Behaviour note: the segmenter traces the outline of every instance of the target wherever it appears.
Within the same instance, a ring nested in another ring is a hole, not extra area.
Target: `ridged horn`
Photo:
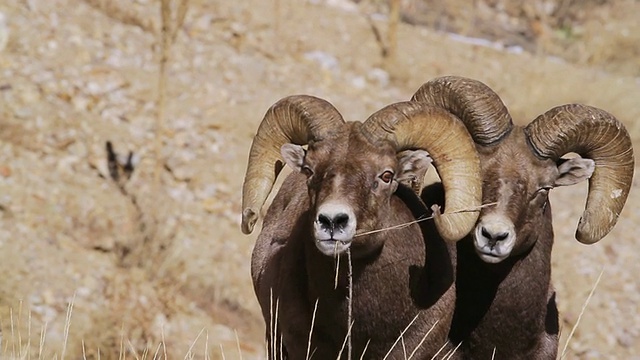
[[[493,144],[503,138],[513,127],[512,119],[506,107],[497,94],[488,86],[478,80],[455,76],[444,76],[432,80],[422,85],[412,97],[412,101],[417,101],[444,108],[462,120],[476,143],[484,146]]]
[[[294,143],[300,145],[308,144],[310,140],[319,140],[332,137],[336,132],[341,131],[344,121],[341,115],[332,104],[322,99],[316,97],[304,95],[296,95],[283,98],[276,103],[268,110],[259,126],[251,147],[242,192],[242,222],[241,226],[243,233],[248,234],[252,232],[259,215],[260,211],[272,189],[274,183],[283,166],[280,153],[280,147],[286,143]]]
[[[601,109],[579,104],[568,104],[553,108],[536,118],[525,128],[525,132],[534,150],[540,157],[556,160],[568,152],[573,152],[595,161],[595,170],[589,181],[589,189],[585,209],[577,227],[576,239],[582,243],[589,244],[595,243],[607,235],[616,223],[628,196],[634,171],[634,157],[631,139],[623,124],[610,114]]]
[[[390,141],[396,144],[397,151],[412,149],[422,149],[427,151],[433,159],[433,163],[441,178],[445,191],[445,213],[435,212],[434,222],[442,237],[449,241],[457,241],[469,233],[475,225],[480,211],[460,211],[477,208],[481,205],[482,185],[479,159],[472,139],[461,121],[451,113],[441,108],[417,102],[402,102],[387,106],[371,115],[364,123],[362,129],[368,137]]]

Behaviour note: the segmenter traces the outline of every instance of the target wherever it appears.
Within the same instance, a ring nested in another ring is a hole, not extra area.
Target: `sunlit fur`
[[[536,240],[536,234],[540,224],[544,224],[544,209],[548,200],[548,190],[541,190],[552,188],[558,175],[556,163],[548,159],[539,159],[526,145],[527,143],[523,132],[516,127],[510,135],[496,145],[489,147],[478,147],[481,163],[483,183],[483,203],[496,203],[496,205],[484,208],[479,219],[479,224],[484,219],[491,216],[495,219],[502,219],[506,222],[511,222],[515,228],[515,244],[509,255],[514,256],[520,255],[529,250]]]
[[[254,286],[267,326],[266,336],[268,341],[269,357],[280,358],[280,345],[287,359],[304,359],[307,354],[307,343],[311,333],[311,350],[314,359],[335,359],[347,335],[348,321],[347,258],[340,254],[338,284],[334,289],[337,258],[321,253],[315,243],[312,224],[317,218],[316,210],[327,201],[341,201],[352,208],[357,218],[357,233],[409,222],[429,212],[411,189],[393,182],[386,184],[378,177],[388,168],[398,174],[400,169],[393,146],[385,143],[371,143],[357,131],[358,124],[349,124],[349,129],[340,138],[310,143],[303,164],[311,168],[313,175],[309,177],[300,172],[294,172],[287,177],[267,213],[252,256],[252,275]],[[432,333],[415,354],[415,359],[431,358],[446,341],[453,312],[455,289],[453,285],[455,263],[453,246],[445,243],[438,235],[431,221],[399,229],[354,238],[351,247],[353,258],[353,325],[352,332],[353,358],[359,358],[368,342],[365,358],[381,359],[416,315],[417,319],[403,337],[403,343],[396,346],[389,358],[404,358],[404,349],[414,350],[431,327],[438,322]],[[311,326],[316,299],[318,305],[313,330]],[[269,326],[277,318],[277,327]]]
[[[454,358],[461,359],[491,359],[495,352],[495,359],[556,359],[558,343],[558,316],[554,292],[551,282],[551,251],[553,243],[553,234],[551,208],[548,202],[548,190],[554,187],[559,177],[558,164],[552,160],[538,158],[531,150],[521,128],[516,126],[505,138],[491,146],[478,146],[483,176],[483,204],[498,202],[496,205],[483,208],[477,224],[481,225],[484,220],[509,222],[513,223],[515,241],[512,249],[502,260],[492,263],[479,255],[476,244],[478,229],[457,244],[458,262],[456,280],[457,295],[456,306],[450,337],[452,344],[462,343]],[[441,189],[437,185],[426,188],[422,195],[426,202],[441,197]],[[588,164],[592,160],[578,159],[577,164]]]
[[[352,208],[357,220],[357,226],[358,232],[373,230],[385,222],[390,210],[390,199],[398,183],[385,184],[379,177],[387,168],[395,173],[399,171],[394,148],[390,144],[383,142],[376,144],[371,144],[357,130],[348,132],[338,139],[310,144],[304,162],[308,166],[313,170],[313,174],[308,180],[308,189],[309,197],[313,200],[311,205],[314,210],[327,202],[342,203]],[[352,246],[352,253],[355,257],[359,256],[361,251],[366,252],[381,246],[371,239],[354,238]],[[353,123],[348,126],[358,126]]]
[[[455,356],[466,359],[556,359],[558,343],[558,317],[553,288],[550,282],[553,235],[551,210],[548,201],[548,191],[554,187],[572,185],[590,178],[587,202],[576,231],[576,240],[590,245],[603,238],[614,226],[631,186],[634,166],[632,141],[623,124],[606,111],[583,104],[568,104],[557,106],[541,114],[524,127],[515,125],[504,103],[491,88],[477,80],[455,76],[443,76],[425,83],[415,93],[411,100],[442,107],[460,117],[473,138],[480,156],[483,201],[487,205],[496,202],[495,206],[484,207],[472,232],[457,244],[458,263],[456,308],[450,337],[454,343],[463,343]],[[574,152],[584,157],[561,159],[570,152]],[[438,192],[432,188],[431,195]]]

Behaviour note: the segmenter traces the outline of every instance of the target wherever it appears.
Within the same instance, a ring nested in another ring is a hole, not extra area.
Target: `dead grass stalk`
[[[240,342],[237,330],[234,330],[235,338],[236,338],[237,350],[239,355],[239,359],[241,360],[243,359]],[[208,340],[208,331],[207,333],[207,342]]]
[[[567,355],[568,347],[573,336],[585,312],[586,308],[592,297],[601,279],[605,269],[603,268],[601,271],[594,284],[581,309],[580,313],[576,322],[572,328],[569,334],[564,346],[561,354],[560,359],[564,359]]]
[[[172,19],[172,13],[171,0],[161,0],[161,7],[160,56],[159,61],[157,111],[156,126],[155,147],[156,165],[154,174],[156,189],[159,189],[160,183],[160,174],[164,165],[162,158],[162,146],[163,134],[165,123],[166,101],[167,68],[170,58],[171,47],[175,41],[178,30],[182,25],[186,16],[188,8],[188,0],[180,0],[177,9],[176,19]]]
[[[387,38],[387,48],[385,60],[385,69],[389,72],[394,68],[396,61],[398,42],[397,44],[398,25],[400,18],[400,0],[390,0],[390,10],[388,23]]]
[[[462,344],[462,342],[460,342],[455,348],[450,351],[451,352],[447,354],[446,360],[450,360]]]
[[[449,343],[447,340],[436,353],[432,356],[431,360],[437,359],[436,358],[444,349]]]
[[[314,307],[314,310],[312,315],[311,326],[308,339],[307,350],[305,360],[309,360],[311,355],[311,341],[315,322],[316,312],[317,314],[318,303],[319,299],[316,299]]]
[[[356,234],[355,237],[358,237],[372,234],[385,231],[394,230],[405,228],[413,224],[419,223],[424,221],[429,220],[434,218],[434,215],[426,217],[420,217],[419,219],[405,223],[400,224],[389,227],[364,232]],[[483,204],[477,207],[465,209],[460,210],[451,212],[450,214],[462,213],[469,212],[479,212],[483,208],[491,206],[495,206],[499,203],[496,202],[491,203]]]
[[[407,326],[403,330],[392,346],[390,348],[382,360],[386,360],[400,340],[404,338],[403,337],[406,332],[413,324],[416,321],[420,314],[418,313]]]
[[[71,322],[71,318],[74,302],[75,304],[76,293],[74,293],[72,299],[68,305],[65,321],[63,346],[61,356],[61,360],[64,360],[66,353],[68,343],[70,326]]]
[[[152,21],[141,16],[141,14],[137,13],[129,3],[124,1],[106,0],[83,0],[89,5],[99,10],[109,17],[118,21],[124,24],[136,26],[145,31],[153,33],[155,27]]]

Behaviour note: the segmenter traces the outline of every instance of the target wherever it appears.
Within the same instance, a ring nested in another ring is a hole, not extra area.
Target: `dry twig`
[[[570,332],[564,346],[560,359],[564,359],[566,357],[569,344],[576,330],[585,311],[587,306],[591,299],[599,283],[604,272],[604,267],[600,273],[593,286],[590,292],[583,305],[577,320]]]
[[[434,218],[434,215],[426,217],[420,217],[419,219],[405,223],[400,224],[385,228],[368,231],[356,234],[355,237],[358,237],[372,234],[385,231],[401,229],[409,226],[413,224],[419,223],[424,221],[429,220]],[[470,212],[477,212],[481,211],[481,209],[485,207],[494,206],[498,204],[497,202],[490,203],[484,204],[474,208],[463,209],[449,213],[452,214]]]
[[[177,8],[177,14],[175,20],[172,20],[171,0],[161,0],[161,11],[160,52],[158,82],[157,117],[156,122],[155,150],[156,160],[156,164],[154,176],[157,189],[159,190],[160,184],[160,174],[164,163],[161,152],[162,148],[162,136],[164,129],[166,105],[166,96],[167,68],[170,58],[170,50],[176,38],[178,29],[182,26],[188,9],[188,0],[181,0]]]

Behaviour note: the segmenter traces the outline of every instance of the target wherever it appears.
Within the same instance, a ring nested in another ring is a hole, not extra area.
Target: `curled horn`
[[[397,151],[420,148],[427,151],[433,159],[433,163],[441,178],[445,191],[445,211],[442,215],[436,208],[434,220],[437,229],[445,240],[456,241],[468,234],[472,229],[479,215],[478,211],[460,211],[481,206],[481,180],[479,159],[473,141],[461,121],[452,114],[444,109],[416,102],[402,102],[387,106],[370,116],[363,125],[362,131],[370,138],[390,141],[396,145]]]
[[[573,152],[595,161],[595,170],[589,181],[589,189],[585,209],[577,227],[576,239],[582,243],[589,244],[595,243],[608,234],[615,224],[626,201],[631,186],[634,169],[634,159],[631,139],[623,124],[610,114],[600,109],[580,104],[569,104],[556,107],[537,117],[524,130],[536,154],[541,157],[556,160],[568,152]]]
[[[462,120],[476,143],[485,146],[495,143],[509,133],[513,126],[511,117],[506,107],[497,94],[485,84],[479,81],[462,77],[452,76],[446,76],[434,79],[422,85],[412,97],[412,101],[417,101],[444,108]]]
[[[242,222],[241,226],[243,233],[248,234],[252,232],[261,210],[283,165],[280,154],[280,147],[286,143],[294,143],[300,145],[308,144],[310,140],[320,140],[331,137],[342,128],[344,121],[339,112],[329,102],[315,97],[304,95],[296,95],[283,98],[272,106],[266,113],[253,140],[250,152],[242,193]]]

